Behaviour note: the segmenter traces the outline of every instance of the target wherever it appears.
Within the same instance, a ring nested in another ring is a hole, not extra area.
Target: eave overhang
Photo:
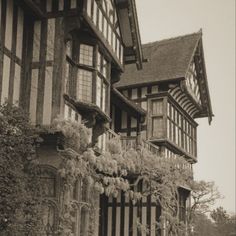
[[[82,117],[87,114],[92,114],[98,122],[101,122],[106,123],[111,122],[111,121],[110,117],[103,112],[98,106],[92,103],[87,103],[73,99],[73,98],[65,94],[63,96],[66,103],[78,112]]]
[[[123,108],[121,109],[127,112],[127,113],[136,118],[142,123],[145,121],[146,115],[146,111],[136,104],[130,100],[120,93],[117,89],[113,88],[111,90],[111,103],[116,105]]]
[[[125,46],[124,51],[124,63],[127,64],[136,63],[137,69],[140,70],[142,69],[143,55],[141,43],[141,39],[139,29],[138,19],[137,15],[136,6],[135,0],[115,0],[117,8],[118,13],[118,17],[120,22],[121,31]],[[130,34],[129,40],[126,34],[128,34],[129,31],[131,35]],[[124,21],[128,21],[129,22],[124,22]]]

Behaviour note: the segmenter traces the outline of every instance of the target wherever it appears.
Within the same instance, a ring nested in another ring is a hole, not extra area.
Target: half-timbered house
[[[201,32],[190,35],[148,44],[141,46],[135,0],[0,0],[0,103],[7,101],[18,104],[28,112],[32,124],[38,126],[48,126],[59,115],[75,121],[86,120],[86,126],[92,129],[92,145],[96,145],[101,150],[106,148],[106,140],[119,134],[124,148],[136,147],[137,143],[141,143],[154,153],[171,158],[179,154],[188,161],[190,170],[197,159],[196,118],[208,117],[211,122],[212,113],[205,68]],[[160,231],[155,231],[155,223],[161,216],[161,207],[153,202],[151,196],[142,199],[141,205],[133,205],[121,193],[116,200],[102,195],[100,199],[100,211],[97,216],[97,228],[93,235],[106,236],[133,236],[140,235],[136,223],[138,218],[150,228],[151,235],[161,235]],[[60,161],[57,149],[57,139],[52,135],[43,135],[44,141],[37,151],[44,173],[42,177],[46,197],[51,204],[45,208],[45,235],[53,235],[58,226],[58,210],[62,203],[60,181],[57,171]],[[79,209],[75,214],[74,236],[87,236],[84,226],[89,218],[83,218]],[[180,218],[184,220],[189,189],[179,186],[181,207]],[[81,194],[78,185],[75,197],[79,198]]]
[[[142,53],[135,2],[134,0],[26,0],[19,1],[15,0],[0,0],[0,103],[3,104],[6,100],[18,104],[29,112],[31,123],[37,126],[48,126],[59,115],[66,119],[79,120],[83,119],[87,121],[86,126],[93,130],[92,141],[93,145],[97,143],[100,135],[98,147],[104,146],[105,140],[104,133],[110,121],[110,95],[111,85],[119,80],[125,64],[134,63],[138,69],[142,69]],[[53,135],[44,135],[44,142],[37,152],[44,171],[42,178],[42,184],[45,190],[45,196],[51,204],[45,208],[45,212],[48,216],[45,222],[45,235],[53,235],[58,226],[58,210],[61,204],[61,197],[60,180],[56,170],[59,166],[60,160],[56,147],[57,143]],[[87,220],[79,217],[80,213],[76,212],[76,221],[74,229],[74,235],[86,235],[85,230],[79,225]]]
[[[112,92],[112,109],[111,113],[112,119],[112,129],[121,134],[124,147],[128,148],[133,147],[142,140],[145,140],[145,145],[153,152],[161,156],[174,159],[177,155],[187,160],[186,168],[192,171],[192,165],[197,162],[197,118],[208,117],[210,123],[213,115],[207,81],[202,42],[202,31],[192,34],[146,44],[142,46],[145,63],[143,63],[143,69],[139,71],[132,65],[127,65],[120,81],[114,85]],[[103,203],[108,218],[104,235],[144,235],[137,230],[137,217],[142,224],[147,226],[150,231],[150,235],[165,235],[165,232],[158,231],[156,227],[161,215],[161,207],[155,202],[153,202],[151,196],[142,199],[141,203],[134,206],[121,195],[116,200],[112,199],[106,199]],[[179,186],[178,190],[179,194],[179,219],[186,223],[186,213],[187,207],[190,203],[190,194],[191,190],[186,186]],[[127,103],[132,102],[139,106],[139,115],[134,116],[126,109],[124,109],[125,105],[121,107],[122,94],[127,99]],[[142,111],[146,111],[146,119],[143,119]],[[142,190],[142,185],[138,187]]]

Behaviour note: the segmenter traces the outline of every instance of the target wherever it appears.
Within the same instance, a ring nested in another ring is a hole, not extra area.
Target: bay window
[[[110,78],[110,63],[107,59],[105,55],[100,51],[98,45],[94,44],[89,45],[79,41],[75,42],[73,41],[76,44],[72,55],[72,41],[69,41],[66,44],[66,54],[65,83],[65,87],[64,92],[73,97],[77,100],[82,102],[89,103],[93,103],[97,105],[103,112],[108,113],[107,109],[108,105],[107,100]]]
[[[158,138],[163,138],[163,99],[152,100],[152,136]]]
[[[92,77],[93,75],[91,71],[88,71],[83,69],[79,69],[78,72],[77,78],[76,89],[77,94],[76,95],[76,99],[85,102],[92,102]]]
[[[172,101],[167,98],[163,97],[154,98],[150,99],[149,104],[150,114],[149,125],[151,132],[149,137],[155,140],[160,141],[164,139],[168,141],[172,145],[178,148],[183,151],[189,155],[196,157],[197,156],[196,149],[196,123],[189,117],[178,107]]]
[[[172,104],[169,101],[167,104],[167,138],[178,146],[185,150],[185,151],[193,156],[196,156],[196,125],[194,124],[182,113]]]
[[[84,44],[80,44],[80,48],[79,63],[85,65],[89,66],[93,66],[93,50],[94,52],[93,46],[88,45]]]

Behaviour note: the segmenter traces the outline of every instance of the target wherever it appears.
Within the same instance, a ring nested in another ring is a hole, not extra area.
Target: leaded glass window
[[[93,66],[93,46],[82,44],[80,46],[80,52],[79,63],[82,64],[90,66]]]
[[[83,69],[79,69],[78,71],[77,80],[77,99],[84,102],[92,102],[92,72]]]
[[[152,123],[152,136],[156,138],[163,138],[163,99],[155,99],[157,100],[152,100],[151,105]]]
[[[184,115],[172,104],[168,102],[167,105],[167,137],[170,141],[174,143],[180,147],[188,153],[194,156],[196,156],[196,138],[194,134],[196,131],[196,127],[187,119],[185,115]]]
[[[46,204],[48,205],[44,205],[42,208],[43,217],[42,220],[44,232],[42,232],[42,235],[45,236],[54,236],[55,234],[55,227],[56,223],[55,220],[56,214],[56,210],[54,206],[50,204]]]

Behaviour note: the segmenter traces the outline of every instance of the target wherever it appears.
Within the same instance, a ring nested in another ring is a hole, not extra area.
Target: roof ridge
[[[202,29],[201,29],[197,32],[196,32],[189,34],[182,35],[174,37],[169,38],[156,41],[152,42],[150,42],[143,44],[142,45],[143,49],[145,47],[151,47],[157,44],[164,44],[172,41],[175,40],[184,38],[196,35],[200,35],[198,36],[202,35]]]

